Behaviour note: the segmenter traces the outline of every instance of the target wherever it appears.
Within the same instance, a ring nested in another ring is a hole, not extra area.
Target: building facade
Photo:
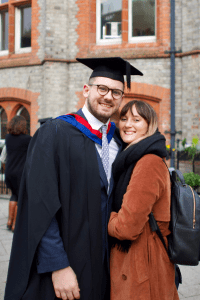
[[[170,0],[47,0],[0,0],[0,98],[1,138],[5,138],[5,124],[16,114],[23,114],[30,123],[30,134],[33,135],[39,125],[37,119],[56,116],[74,111],[83,106],[84,100],[82,93],[83,84],[88,82],[91,70],[76,62],[76,57],[95,57],[120,56],[127,60],[144,73],[144,77],[132,76],[131,90],[126,89],[123,104],[132,99],[139,99],[149,102],[155,109],[159,118],[159,129],[167,137],[167,143],[170,143],[170,134],[164,131],[170,131],[170,54],[165,52],[170,50]],[[176,135],[176,139],[186,139],[190,143],[193,135],[199,135],[200,109],[199,93],[200,89],[200,31],[200,0],[175,0],[176,28],[176,49],[182,52],[176,54],[175,102],[176,116],[176,131],[183,132]]]

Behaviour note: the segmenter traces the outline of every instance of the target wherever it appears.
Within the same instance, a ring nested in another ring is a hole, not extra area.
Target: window
[[[128,38],[129,43],[148,42],[156,42],[156,0],[128,0],[128,17],[125,12],[122,20],[122,5],[124,0],[96,0],[96,41],[98,45],[117,44],[122,43],[122,26],[123,22],[128,22]],[[127,18],[125,21],[124,17]],[[123,26],[126,28],[126,25]]]
[[[0,51],[3,51],[8,50],[8,11],[1,11],[0,14]]]
[[[26,52],[30,52],[31,50],[31,7],[17,7],[15,10],[15,52],[17,53]]]
[[[129,42],[152,42],[156,40],[156,28],[155,24],[156,16],[156,0],[129,0]]]
[[[0,0],[0,55],[4,55],[8,54],[8,0]]]
[[[96,13],[97,17],[97,44],[113,44],[120,43],[121,41],[121,33],[122,11],[122,0],[97,0],[97,7],[96,5],[97,11]]]
[[[31,52],[31,9],[30,0],[24,0],[20,1],[16,0],[0,0],[0,56],[7,55],[10,53],[22,53]]]
[[[22,116],[26,119],[27,125],[27,132],[30,136],[30,116],[28,110],[23,106],[21,106],[17,112],[17,114],[15,115]]]
[[[4,109],[0,106],[0,124],[1,122],[0,131],[0,139],[5,139],[5,138],[7,131],[7,115]]]

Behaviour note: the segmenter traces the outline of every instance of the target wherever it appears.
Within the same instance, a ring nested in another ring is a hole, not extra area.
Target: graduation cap
[[[127,82],[127,86],[130,90],[131,75],[138,75],[143,76],[143,73],[141,72],[133,66],[127,61],[126,61],[120,57],[106,57],[104,58],[76,58],[76,60],[85,65],[93,70],[92,74],[91,74],[90,78],[97,77],[101,77],[112,78],[110,79],[121,81],[124,85],[124,79],[123,75],[126,75]]]
[[[43,118],[38,120],[38,121],[40,124],[40,126],[46,122],[47,121],[52,119],[52,117],[47,117],[49,118]]]

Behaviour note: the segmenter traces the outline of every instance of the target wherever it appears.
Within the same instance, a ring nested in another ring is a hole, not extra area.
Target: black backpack
[[[171,234],[167,236],[168,242],[168,250],[165,244],[165,242],[154,217],[152,212],[149,216],[149,220],[152,231],[156,232],[161,240],[168,254],[171,261],[176,264],[185,265],[195,266],[199,264],[200,256],[200,198],[196,191],[186,184],[184,178],[182,174],[179,170],[175,170],[170,174],[171,182],[171,213],[170,228]]]

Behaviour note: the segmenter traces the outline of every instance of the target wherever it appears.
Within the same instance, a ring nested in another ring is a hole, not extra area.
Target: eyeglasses
[[[104,85],[90,84],[88,85],[91,86],[97,86],[97,90],[100,95],[103,96],[104,96],[109,93],[110,90],[112,94],[112,96],[114,99],[119,99],[123,96],[124,92],[118,89],[111,89]]]

